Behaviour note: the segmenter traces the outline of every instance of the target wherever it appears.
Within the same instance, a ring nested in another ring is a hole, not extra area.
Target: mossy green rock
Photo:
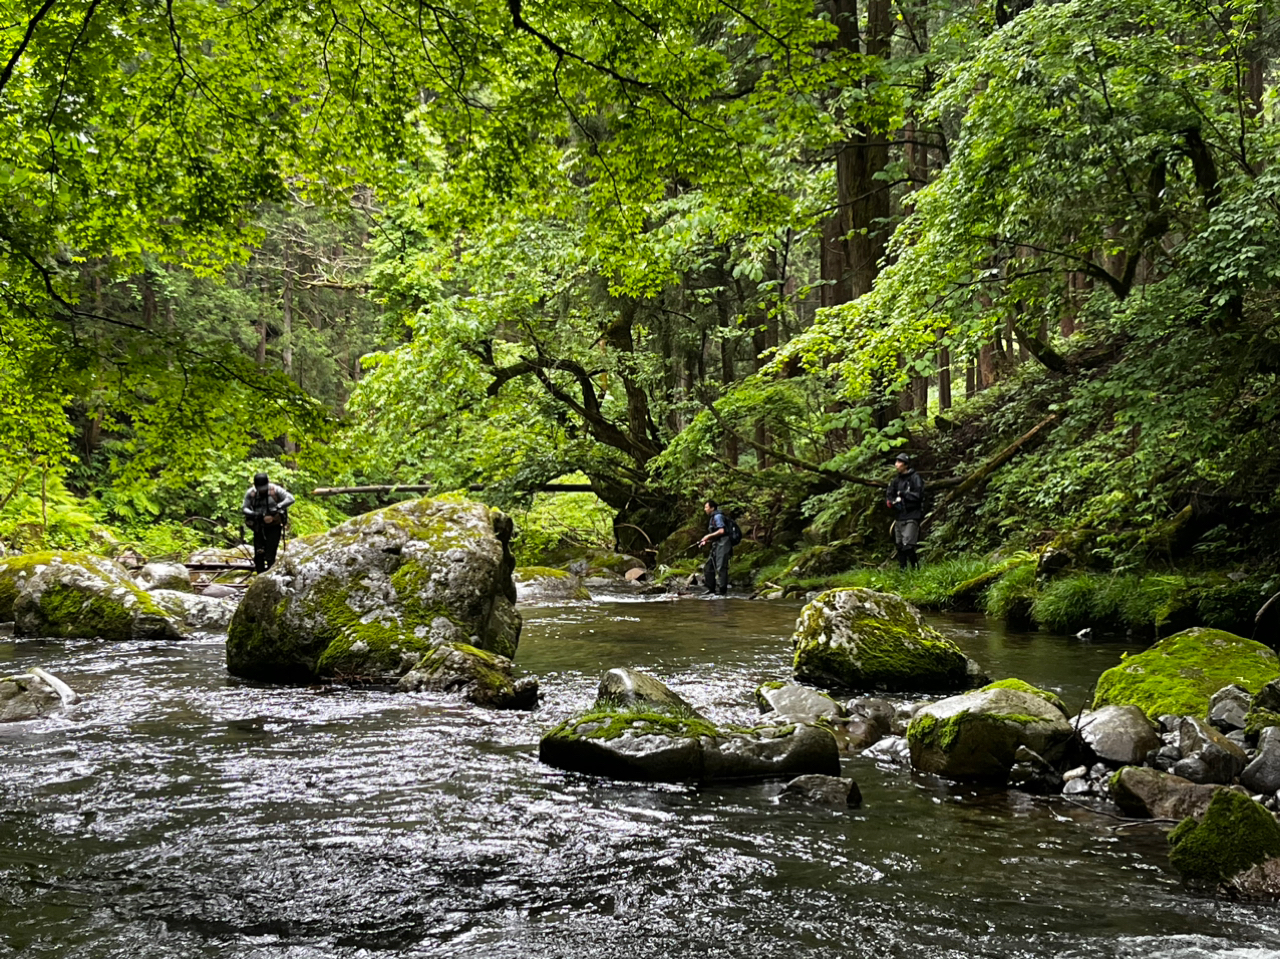
[[[696,710],[686,701],[659,680],[640,671],[624,667],[610,669],[604,674],[598,687],[596,704],[597,708],[614,709],[637,712],[659,712],[701,718]]]
[[[538,687],[536,679],[526,677],[516,680],[512,674],[512,663],[508,658],[461,643],[452,643],[438,647],[427,653],[417,665],[398,682],[397,689],[403,692],[427,691],[457,693],[476,705],[495,708],[532,709],[537,705]]]
[[[705,719],[654,712],[596,710],[565,722],[543,735],[538,753],[542,762],[564,770],[632,781],[702,783],[790,778],[806,774],[839,775],[839,749],[831,731],[817,726],[798,724],[747,729],[720,728]]]
[[[952,779],[1004,781],[1014,763],[1018,746],[1024,746],[1052,762],[1071,738],[1073,730],[1064,712],[1051,702],[1042,691],[1029,692],[1007,687],[994,686],[924,706],[918,711],[906,731],[913,768]]]
[[[1125,657],[1119,665],[1103,673],[1098,681],[1092,708],[1096,710],[1106,705],[1137,705],[1153,720],[1165,714],[1207,717],[1210,698],[1221,688],[1235,683],[1255,694],[1266,684],[1280,675],[1280,661],[1272,650],[1261,644],[1224,631],[1205,628],[1192,628],[1162,639],[1142,653]]]
[[[300,546],[292,544],[285,559],[249,587],[230,624],[227,646],[228,670],[234,674],[264,681],[304,682],[319,678],[396,680],[419,664],[425,654],[444,644],[459,643],[511,658],[516,650],[522,620],[515,609],[514,562],[509,546],[513,523],[505,514],[468,500],[422,499],[400,503],[350,520]]]
[[[100,638],[113,641],[136,639],[180,639],[178,624],[142,590],[137,587],[123,566],[107,558],[71,552],[45,552],[14,557],[0,561],[0,610],[15,622],[15,635],[70,638]]]
[[[918,610],[899,596],[860,588],[833,589],[819,595],[801,611],[793,637],[795,678],[802,682],[829,688],[860,690],[955,690],[969,687],[968,661],[956,645],[924,623]]]
[[[1280,858],[1280,824],[1266,808],[1241,793],[1223,789],[1214,794],[1202,819],[1187,818],[1169,834],[1170,862],[1189,883],[1205,888],[1214,887],[1227,892],[1240,875],[1270,860]]]

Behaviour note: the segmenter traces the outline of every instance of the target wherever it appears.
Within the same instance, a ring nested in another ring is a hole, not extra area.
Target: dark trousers
[[[255,571],[260,573],[272,567],[276,561],[278,549],[282,534],[282,525],[278,522],[269,524],[261,524],[253,530],[254,559]]]
[[[721,536],[712,541],[710,548],[710,553],[704,565],[704,584],[708,590],[715,589],[722,594],[727,593],[728,581],[729,560],[732,553],[732,544],[727,536]]]

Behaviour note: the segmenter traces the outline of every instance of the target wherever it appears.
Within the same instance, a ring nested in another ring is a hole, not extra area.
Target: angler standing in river
[[[255,572],[261,573],[275,564],[282,533],[288,520],[287,509],[295,502],[295,498],[283,487],[270,483],[267,474],[262,472],[255,474],[253,485],[246,491],[242,509],[246,522],[253,531],[254,559]]]
[[[704,575],[705,593],[710,594],[727,595],[729,560],[732,554],[733,542],[730,525],[717,503],[709,500],[704,505],[704,511],[709,518],[708,532],[699,542],[699,546],[711,545],[710,553],[704,565]]]
[[[917,552],[920,524],[923,519],[924,481],[911,465],[910,457],[903,452],[896,457],[894,465],[898,475],[891,481],[886,492],[886,506],[897,513],[892,529],[899,569],[918,568],[919,562]]]

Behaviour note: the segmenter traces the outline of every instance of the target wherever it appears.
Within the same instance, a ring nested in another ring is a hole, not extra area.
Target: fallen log
[[[423,493],[430,492],[437,487],[430,484],[396,484],[392,485],[376,485],[318,488],[311,490],[311,496],[321,497],[340,495],[369,493],[388,494],[414,492]],[[525,492],[595,492],[591,484],[577,483],[547,483],[526,488]],[[474,484],[467,487],[468,492],[480,492],[486,489],[485,485]]]
[[[965,495],[980,485],[996,470],[1014,456],[1016,452],[1039,435],[1044,429],[1057,420],[1056,413],[1047,417],[1025,434],[1006,447],[961,481],[939,506],[939,511],[944,510],[953,501]]]

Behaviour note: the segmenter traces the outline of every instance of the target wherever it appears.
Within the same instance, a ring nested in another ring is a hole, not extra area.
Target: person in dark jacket
[[[261,573],[275,564],[282,533],[287,520],[287,510],[296,500],[285,488],[270,483],[266,473],[256,473],[253,484],[246,492],[242,509],[246,523],[253,530],[254,559],[255,571]]]
[[[706,595],[727,595],[729,562],[732,552],[732,539],[723,513],[715,501],[707,501],[704,505],[704,511],[709,518],[708,534],[699,541],[699,546],[711,545],[710,553],[704,565],[704,580]]]
[[[886,494],[886,506],[895,511],[896,517],[892,529],[900,569],[918,568],[919,562],[917,553],[920,525],[923,518],[924,481],[914,469],[907,454],[898,454],[894,464],[898,475],[890,482]]]

